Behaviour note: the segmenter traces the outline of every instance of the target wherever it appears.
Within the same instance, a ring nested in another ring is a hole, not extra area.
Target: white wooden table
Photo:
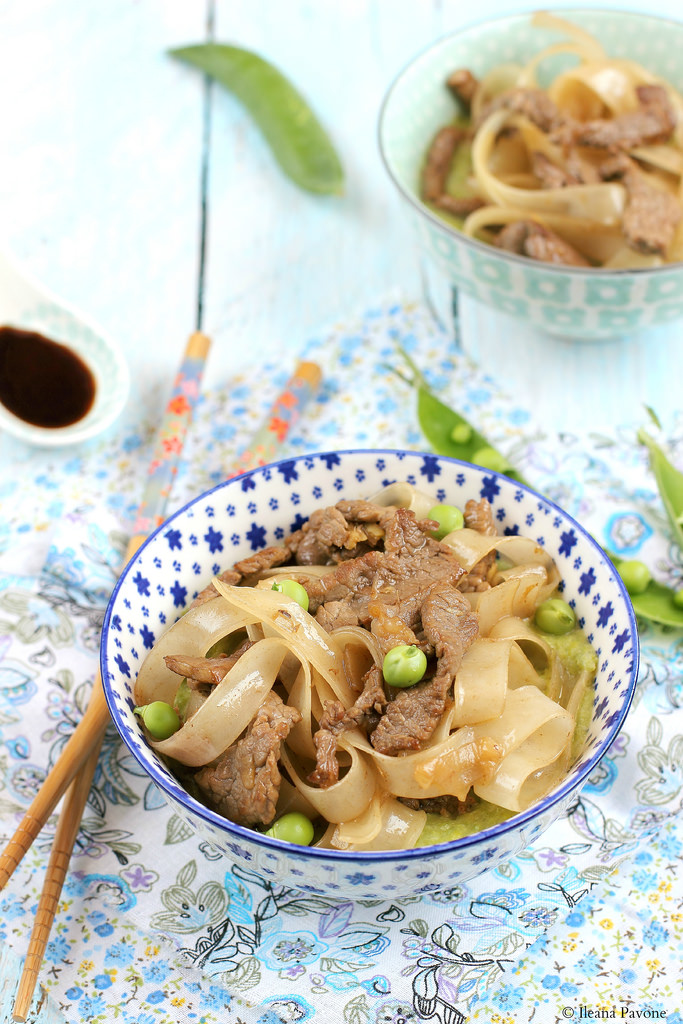
[[[0,6],[0,89],[3,135],[0,181],[0,242],[17,254],[46,286],[88,314],[119,342],[127,355],[140,400],[161,402],[186,337],[194,326],[198,247],[202,77],[165,56],[167,48],[205,39],[206,4],[164,0],[131,0],[84,5],[75,0],[5,0]],[[252,48],[278,64],[308,97],[336,143],[346,169],[347,189],[343,198],[315,198],[296,189],[279,171],[259,133],[237,101],[223,90],[214,90],[205,327],[215,340],[208,377],[218,385],[236,369],[281,352],[291,354],[326,325],[354,315],[392,290],[411,298],[421,297],[420,273],[410,231],[382,166],[377,144],[377,119],[381,98],[395,75],[415,53],[458,25],[512,10],[505,0],[484,0],[473,10],[455,0],[348,0],[343,4],[290,0],[263,2],[217,0],[216,38]],[[462,300],[462,336],[466,351],[488,368],[545,421],[561,429],[643,422],[643,402],[656,406],[666,427],[678,408],[681,324],[615,342],[574,344],[533,333],[521,323]],[[676,17],[679,0],[655,0],[649,10]],[[638,8],[635,0],[602,0],[602,7]]]

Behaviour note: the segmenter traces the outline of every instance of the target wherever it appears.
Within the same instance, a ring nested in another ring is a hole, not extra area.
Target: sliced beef
[[[212,582],[197,595],[191,604],[189,608],[195,608],[219,596],[218,592]],[[241,581],[242,577],[240,573],[232,569],[228,569],[219,574],[217,578],[227,585],[236,585]]]
[[[418,621],[420,608],[425,596],[434,584],[444,582],[455,584],[464,573],[451,548],[427,536],[439,525],[430,520],[418,521],[412,511],[399,507],[385,529],[385,551],[373,551],[352,560],[342,563],[331,573],[306,585],[309,596],[309,609],[317,618],[320,607],[332,602],[343,602],[359,624],[368,627],[372,617],[369,610],[370,600],[380,600],[410,628]]]
[[[479,81],[469,69],[458,69],[449,75],[446,82],[447,86],[459,102],[460,102],[468,112],[479,85]]]
[[[462,593],[479,592],[489,589],[494,584],[496,575],[496,551],[491,551],[476,563],[459,584],[458,588]],[[487,536],[495,536],[498,532],[494,522],[490,503],[485,498],[480,501],[470,500],[466,503],[464,511],[465,526]]]
[[[490,502],[486,499],[482,499],[478,501],[471,499],[466,502],[464,510],[464,515],[465,525],[469,528],[483,535],[490,536],[496,536],[498,533],[493,517],[492,508]]]
[[[603,180],[621,180],[626,190],[627,200],[622,220],[622,228],[628,244],[639,252],[665,255],[672,241],[681,219],[680,201],[673,195],[654,185],[636,162],[622,151],[609,156],[599,167]]]
[[[544,153],[537,151],[532,154],[532,172],[539,181],[544,189],[552,189],[561,188],[582,183],[581,179],[571,172],[553,163]]]
[[[454,155],[458,147],[465,137],[464,130],[453,125],[447,125],[439,130],[433,140],[428,150],[422,176],[421,194],[423,199],[429,202],[436,202],[446,191],[446,184]]]
[[[198,689],[200,684],[218,685],[243,654],[253,645],[253,641],[246,640],[230,654],[222,654],[212,658],[177,655],[164,657],[165,664],[172,671],[186,678],[191,689]]]
[[[323,628],[329,632],[342,627],[356,626],[358,623],[358,617],[351,607],[341,600],[337,601],[333,600],[327,602],[319,607],[316,614],[316,620]]]
[[[339,766],[336,756],[338,736],[345,731],[363,725],[375,726],[387,702],[381,670],[374,664],[364,676],[362,691],[351,708],[346,709],[340,701],[328,701],[321,717],[319,730],[313,735],[316,748],[316,769],[308,776],[308,781],[323,788],[327,788],[339,779]]]
[[[635,171],[625,176],[624,181],[627,193],[627,201],[622,220],[623,232],[631,247],[640,252],[665,255],[673,239],[681,219],[681,211],[680,202],[676,197],[660,188],[653,186],[641,172]]]
[[[302,528],[290,536],[285,543],[287,548],[295,557],[297,564],[306,565],[324,565],[335,564],[377,547],[383,541],[384,533],[381,523],[394,511],[362,501],[343,501],[332,507],[316,510]]]
[[[552,230],[534,221],[523,220],[513,222],[505,226],[494,239],[495,244],[501,248],[545,263],[586,267],[591,266],[582,254]]]
[[[396,511],[396,506],[385,506],[361,499],[348,499],[337,502],[336,507],[348,521],[363,523],[378,523],[382,529],[382,537],[384,525],[393,518]]]
[[[478,621],[467,599],[452,586],[441,585],[432,589],[421,606],[422,627],[437,656],[437,670],[430,680],[400,691],[390,702],[371,737],[372,744],[380,753],[392,755],[420,748],[431,736],[446,708],[454,679],[466,651],[478,634]]]
[[[477,120],[477,129],[491,113],[497,110],[504,109],[521,114],[538,127],[542,132],[549,133],[563,123],[563,119],[555,104],[543,90],[536,88],[527,88],[519,87],[507,91],[497,96],[484,106]]]
[[[347,712],[343,704],[339,701],[328,701],[321,717],[320,726],[313,738],[316,750],[316,766],[314,770],[308,777],[309,782],[322,788],[327,788],[337,782],[339,777],[339,765],[336,755],[338,735],[355,724],[347,716]]]
[[[641,145],[667,142],[676,127],[676,116],[664,88],[658,85],[642,85],[635,88],[640,105],[638,110],[628,112],[611,119],[597,119],[586,122],[573,122],[568,129],[575,144],[590,147],[627,150]]]
[[[287,562],[291,557],[290,552],[284,546],[269,546],[238,562],[231,568],[219,574],[217,578],[222,582],[228,585],[237,585],[263,572]],[[218,596],[218,593],[212,582],[196,596],[190,607],[194,608]]]
[[[400,802],[414,810],[422,810],[428,813],[455,819],[458,815],[473,809],[479,802],[471,790],[465,800],[461,800],[451,794],[438,797],[421,799],[399,798]]]
[[[416,635],[411,628],[406,625],[401,618],[391,613],[391,609],[381,600],[374,600],[369,603],[368,610],[371,617],[370,630],[378,641],[383,655],[396,646],[411,645],[420,646]]]
[[[444,193],[438,199],[434,201],[434,205],[438,208],[456,217],[466,217],[471,213],[480,208],[486,205],[484,200],[478,196],[470,196],[456,197],[448,193]]]
[[[194,779],[208,804],[228,819],[245,826],[266,825],[274,819],[281,779],[278,763],[281,744],[292,728],[301,718],[299,711],[284,704],[278,695],[271,691],[243,736],[214,761],[196,773]]]

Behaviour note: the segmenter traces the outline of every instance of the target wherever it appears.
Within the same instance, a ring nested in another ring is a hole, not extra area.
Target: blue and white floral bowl
[[[151,535],[122,573],[108,605],[102,634],[101,667],[104,687],[112,718],[126,745],[177,812],[195,832],[232,861],[290,887],[347,898],[378,899],[445,889],[467,880],[526,848],[570,805],[579,787],[602,759],[621,728],[634,693],[638,661],[638,636],[631,603],[615,569],[594,540],[568,515],[551,502],[506,477],[456,460],[413,452],[371,450],[316,454],[279,462],[226,481],[188,504]],[[573,606],[599,658],[594,714],[583,753],[564,782],[532,809],[477,834],[437,846],[404,851],[359,853],[296,847],[233,824],[188,795],[145,740],[134,712],[132,694],[137,672],[149,648],[216,573],[261,547],[278,542],[301,525],[315,508],[333,504],[341,498],[369,496],[389,482],[405,479],[440,500],[462,506],[470,498],[488,497],[501,533],[522,533],[541,543],[556,560],[565,585],[564,596]]]
[[[577,268],[539,263],[465,236],[434,213],[419,198],[419,182],[426,149],[439,128],[454,118],[456,106],[444,83],[451,71],[465,66],[480,78],[494,67],[511,62],[525,64],[546,45],[560,41],[564,36],[531,25],[532,12],[488,20],[445,36],[409,63],[392,84],[383,103],[379,123],[379,144],[386,169],[404,202],[421,253],[423,274],[431,302],[440,314],[452,304],[452,296],[444,297],[444,290],[458,289],[497,311],[517,317],[551,334],[584,341],[623,337],[643,328],[670,323],[683,318],[683,263],[653,268],[614,270]],[[678,56],[683,45],[683,24],[649,15],[614,10],[556,9],[551,12],[580,26],[601,41],[609,56],[633,59],[683,91],[683,65]],[[549,60],[541,68],[552,78],[558,69]]]

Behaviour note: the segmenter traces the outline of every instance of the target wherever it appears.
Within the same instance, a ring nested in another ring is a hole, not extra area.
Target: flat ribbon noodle
[[[178,655],[202,657],[217,641],[257,620],[253,614],[236,608],[229,608],[223,601],[213,600],[189,610],[160,637],[147,655],[139,671],[134,690],[136,704],[143,705],[159,699],[172,705],[180,680],[179,675],[168,668],[163,660],[165,655]]]
[[[398,481],[383,488],[368,499],[369,502],[383,507],[398,506],[407,508],[415,513],[417,519],[427,519],[429,511],[434,507],[436,503],[433,497],[420,491],[412,485],[404,481]]]
[[[277,633],[290,641],[292,649],[300,656],[302,661],[307,660],[329,684],[338,700],[348,709],[355,699],[346,679],[342,667],[342,650],[332,635],[328,633],[290,597],[272,589],[228,586],[215,578],[214,585],[228,602],[246,613],[251,613],[268,625]]]
[[[544,669],[549,667],[553,657],[553,650],[550,644],[526,622],[517,617],[509,616],[501,619],[490,631],[491,638],[506,638],[515,640],[523,650],[529,650],[532,662],[537,662],[540,654]]]
[[[499,640],[477,637],[467,650],[455,678],[453,696],[454,705],[451,723],[454,727],[473,724],[497,717],[502,713],[508,688],[509,664],[513,640]]]
[[[373,798],[376,788],[376,775],[372,766],[358,749],[349,744],[345,748],[350,753],[351,763],[347,771],[337,782],[326,788],[322,789],[309,785],[305,780],[302,773],[295,764],[285,744],[281,751],[282,762],[293,784],[315,809],[321,815],[329,822],[336,823],[353,820],[363,813]],[[347,736],[345,736],[338,742],[341,748]]]
[[[275,682],[281,665],[292,646],[279,638],[267,638],[260,641],[242,655],[198,710],[170,738],[160,741],[152,741],[152,746],[161,754],[193,767],[204,765],[215,759],[235,741],[252,720]]]
[[[473,778],[490,772],[477,764],[477,745],[480,738],[473,730],[478,727],[465,726],[454,731],[443,741],[416,752],[400,756],[384,755],[375,750],[361,733],[347,734],[345,739],[372,758],[386,792],[396,797],[419,799],[450,795],[464,800],[472,784]],[[426,781],[420,775],[430,764],[438,764],[442,769],[434,781]]]
[[[511,113],[505,109],[492,112],[476,133],[472,148],[472,166],[480,189],[488,201],[503,206],[516,206],[527,211],[527,215],[548,212],[591,219],[602,225],[611,225],[620,221],[626,203],[626,194],[623,185],[607,182],[583,185],[571,185],[559,188],[537,189],[529,190],[507,185],[490,172],[489,163],[494,148],[497,135],[511,120]]]
[[[345,825],[340,825],[332,830],[328,840],[331,848],[352,850],[391,850],[411,848],[415,846],[428,817],[424,811],[412,809],[389,795],[381,794],[378,800],[372,802],[372,831],[375,833],[368,838],[352,838],[359,833],[349,831]]]
[[[474,783],[474,791],[481,798],[514,811],[522,810],[539,795],[531,783],[532,777],[558,761],[570,742],[574,726],[573,717],[533,685],[509,691],[501,718],[470,727],[476,737],[486,736],[501,745],[504,751],[502,760],[491,780]]]

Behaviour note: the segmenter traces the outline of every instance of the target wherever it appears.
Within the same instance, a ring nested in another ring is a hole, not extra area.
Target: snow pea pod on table
[[[401,347],[396,346],[408,369],[408,374],[394,370],[401,379],[415,389],[417,396],[417,417],[421,430],[435,453],[453,457],[494,469],[522,483],[527,483],[520,473],[460,414],[441,401],[430,389],[423,375],[412,359]],[[651,466],[674,536],[683,550],[683,475],[671,462],[661,447],[645,431],[639,431],[638,440],[649,447]],[[637,618],[662,626],[683,630],[683,590],[675,590],[651,578],[637,593],[628,591]],[[626,560],[607,550],[608,555],[618,572]]]
[[[247,109],[263,134],[282,170],[296,185],[308,191],[323,194],[342,194],[344,180],[343,168],[332,142],[307,102],[285,75],[257,54],[236,46],[214,43],[206,43],[169,50],[171,56],[198,69],[217,81],[235,95]]]
[[[396,349],[406,364],[407,371],[400,371],[390,367],[395,374],[417,392],[417,419],[423,435],[435,453],[466,461],[503,474],[523,484],[527,483],[505,456],[492,446],[485,436],[478,431],[464,416],[441,401],[430,389],[424,376],[410,356],[401,346],[397,344]]]

